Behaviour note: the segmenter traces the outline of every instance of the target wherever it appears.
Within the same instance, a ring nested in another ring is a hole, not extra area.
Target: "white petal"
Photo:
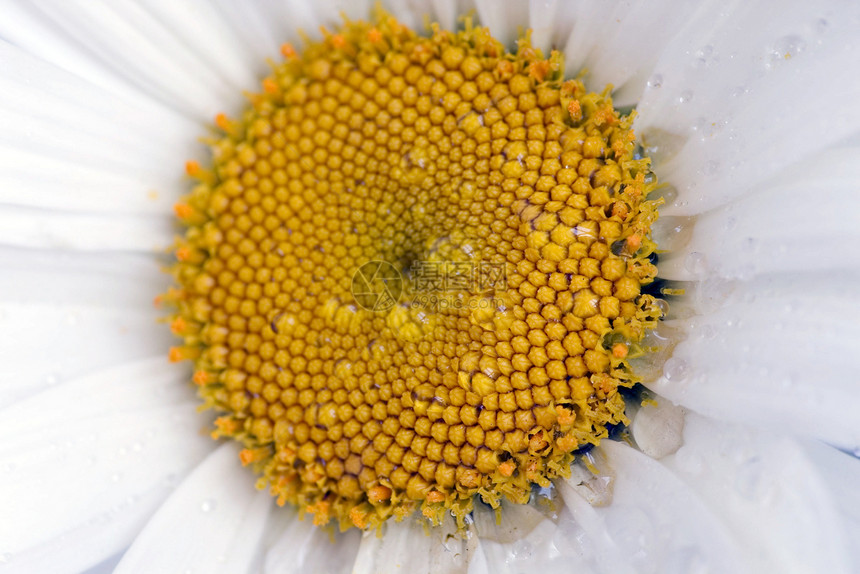
[[[839,270],[860,266],[860,251],[848,248],[860,235],[857,223],[860,219],[860,202],[856,201],[857,181],[860,176],[860,148],[845,148],[830,151],[797,166],[756,192],[696,217],[689,233],[685,233],[686,244],[659,245],[661,249],[669,251],[660,261],[660,276],[668,279],[693,280],[715,275],[724,278],[741,279],[767,273]]]
[[[638,409],[630,425],[630,430],[638,448],[644,453],[653,458],[659,459],[675,452],[680,448],[683,439],[684,415],[683,409],[664,399],[658,399],[657,404],[647,404]]]
[[[183,41],[139,5],[128,0],[106,4],[74,1],[61,3],[45,2],[31,3],[32,8],[80,45],[91,57],[103,63],[107,69],[153,99],[201,121],[207,121],[220,111],[236,112],[243,103],[241,93],[232,85],[208,66],[206,61]]]
[[[806,441],[803,445],[805,453],[831,492],[831,499],[836,501],[837,510],[842,519],[842,527],[835,526],[830,530],[836,530],[844,536],[846,548],[851,558],[849,571],[856,572],[860,567],[860,491],[856,488],[860,481],[860,461],[857,457],[859,453],[848,454],[814,441]]]
[[[231,574],[252,573],[260,557],[260,544],[274,500],[267,493],[254,488],[255,475],[239,463],[239,446],[234,441],[221,446],[195,469],[152,518],[119,563],[115,573],[130,573],[147,572],[155,574],[194,571]]]
[[[617,475],[611,504],[605,507],[593,507],[566,482],[559,481],[559,489],[574,518],[583,529],[595,551],[595,558],[602,571],[617,573],[688,572],[700,570],[718,572],[741,572],[744,564],[735,541],[725,527],[685,484],[659,463],[625,444],[612,441],[602,441],[600,448]]]
[[[130,251],[150,253],[165,250],[171,245],[176,229],[169,215],[161,216],[100,214],[96,215],[72,214],[49,210],[0,206],[0,244],[29,248],[104,251]]]
[[[471,549],[467,542],[457,535],[453,520],[448,520],[439,527],[428,527],[417,517],[411,516],[398,523],[390,520],[384,525],[381,537],[374,531],[364,531],[353,569],[353,574],[391,574],[396,573],[427,574],[442,572],[453,574],[466,572]]]
[[[588,71],[585,79],[588,89],[599,92],[609,83],[615,87],[614,97],[616,105],[631,105],[638,102],[646,83],[661,52],[674,36],[673,32],[661,33],[664,26],[683,23],[702,4],[691,2],[642,2],[638,3],[618,2],[568,2],[555,21],[559,36],[564,39],[559,44],[564,50],[566,61],[566,75],[573,76],[583,69]]]
[[[860,446],[860,420],[853,414],[860,411],[860,396],[857,392],[853,361],[860,335],[860,304],[856,296],[857,273],[833,272],[824,278],[818,275],[775,275],[741,283],[709,281],[689,297],[700,314],[689,319],[669,322],[688,334],[674,349],[660,378],[647,385],[661,395],[699,412],[720,419],[774,426],[787,433],[817,437],[848,449]]]
[[[494,0],[474,0],[478,15],[480,24],[490,29],[492,35],[509,49],[517,48],[514,43],[518,36],[518,32],[524,30],[528,23],[529,9],[528,1],[520,0],[508,3],[504,8],[500,8],[499,3]]]
[[[99,369],[154,355],[164,355],[174,340],[166,326],[157,322],[163,312],[152,308],[152,297],[165,289],[166,276],[158,272],[157,264],[151,259],[115,254],[68,254],[0,248],[0,265],[5,271],[0,277],[0,405],[5,406],[16,400],[38,391]]]
[[[558,526],[548,516],[531,505],[518,505],[502,502],[501,522],[497,524],[495,511],[482,505],[475,509],[473,516],[475,522],[473,531],[478,541],[478,547],[469,565],[469,574],[487,574],[506,571],[517,572],[531,569],[552,571],[553,566],[561,559],[571,568],[579,561],[576,555],[571,555],[567,544],[563,543],[558,535]]]
[[[771,435],[690,414],[685,429],[685,445],[674,455],[662,461],[696,492],[714,513],[733,526],[739,540],[757,561],[757,571],[780,572],[848,572],[847,550],[837,509],[843,503],[828,486],[818,464],[807,456],[804,447],[790,439]],[[857,507],[855,500],[850,503],[856,513]]]
[[[860,37],[855,33],[860,22],[860,4],[840,2],[794,3],[776,12],[768,3],[719,2],[699,12],[678,32],[655,65],[660,87],[647,90],[639,104],[638,128],[653,152],[660,177],[677,188],[678,196],[662,210],[664,214],[696,214],[744,194],[782,169],[856,133],[860,127],[860,108],[853,104],[860,95],[860,84],[855,75],[843,73],[860,59]]]
[[[200,62],[230,85],[237,93],[255,86],[262,76],[270,71],[264,59],[272,56],[277,52],[270,50],[264,53],[258,53],[242,41],[236,29],[236,21],[222,17],[218,10],[213,10],[210,2],[199,0],[185,0],[181,2],[172,2],[168,0],[151,0],[140,4],[142,9],[152,14],[155,19],[171,32],[174,37],[188,48]],[[246,12],[258,12],[251,6],[245,4]],[[165,46],[165,52],[172,54],[172,50]]]
[[[301,574],[313,572],[332,574],[346,574],[350,572],[358,550],[361,536],[357,528],[343,533],[333,534],[324,529],[313,525],[312,521],[307,515],[300,519],[297,512],[290,507],[276,510],[287,515],[288,525],[279,535],[277,542],[271,547],[266,556],[263,572],[267,574]]]
[[[6,568],[12,572],[76,572],[101,561],[125,547],[174,486],[175,480],[189,470],[211,447],[211,442],[198,432],[204,421],[196,412],[196,401],[185,380],[186,374],[160,357],[72,381],[0,411],[0,505],[5,519],[0,524],[0,552],[7,556]]]
[[[135,98],[120,97],[6,44],[0,44],[0,59],[4,72],[0,79],[0,118],[5,128],[0,135],[0,202],[12,205],[101,213],[168,214],[178,195],[177,190],[185,188],[183,164],[185,160],[202,155],[202,147],[195,139],[204,133],[201,127],[160,106]]]
[[[553,33],[556,25],[559,0],[529,0],[529,26],[532,32],[532,42],[534,46],[542,50],[546,56],[552,48],[553,38]]]

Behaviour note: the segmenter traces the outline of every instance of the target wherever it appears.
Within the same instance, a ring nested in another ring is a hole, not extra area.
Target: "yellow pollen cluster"
[[[171,328],[185,343],[171,350],[171,359],[195,361],[194,381],[206,405],[220,412],[213,435],[242,442],[241,463],[255,467],[279,503],[294,503],[314,514],[315,522],[367,528],[418,509],[435,521],[448,509],[461,519],[471,510],[475,494],[494,507],[502,497],[526,503],[532,486],[566,474],[578,449],[597,443],[615,425],[627,423],[620,388],[636,384],[627,359],[643,351],[638,344],[661,315],[655,299],[640,290],[656,276],[649,233],[657,212],[646,196],[656,185],[647,159],[636,158],[631,116],[619,116],[608,94],[587,93],[579,80],[564,80],[560,54],[545,58],[524,36],[511,54],[484,29],[470,26],[456,33],[436,29],[423,38],[384,13],[372,23],[351,22],[298,50],[286,44],[283,58],[240,120],[218,115],[210,169],[191,162],[185,167],[197,184],[175,211],[188,230],[177,246],[172,272],[179,285],[160,298],[175,307]],[[355,285],[380,296],[375,307],[359,299]]]

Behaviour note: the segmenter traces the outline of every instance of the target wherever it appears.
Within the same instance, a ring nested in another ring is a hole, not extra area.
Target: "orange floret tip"
[[[439,491],[434,490],[429,492],[427,496],[427,501],[431,503],[436,503],[445,501],[445,496]]]
[[[201,252],[188,246],[181,246],[175,250],[174,255],[179,262],[195,264],[203,261],[203,256]]]
[[[224,131],[230,131],[231,126],[232,126],[231,122],[227,116],[223,113],[218,113],[215,117],[215,125]]]
[[[239,428],[239,422],[232,418],[224,416],[217,418],[214,422],[217,430],[212,433],[214,438],[217,438],[223,435],[229,435],[235,433]]]
[[[187,261],[191,258],[192,252],[191,248],[185,247],[180,247],[175,251],[175,255],[176,259],[183,262]]]
[[[531,77],[541,83],[546,77],[550,69],[550,61],[534,61],[529,65],[528,70]]]
[[[330,520],[330,503],[326,501],[320,501],[318,502],[307,506],[305,510],[314,516],[313,521],[314,525],[319,526],[325,525]]]
[[[281,47],[281,54],[286,58],[291,60],[298,58],[297,53],[294,47],[289,43],[284,43]]]
[[[271,77],[266,77],[262,82],[262,86],[264,91],[268,94],[273,94],[271,95],[277,94],[279,90],[279,86],[277,82]]]
[[[198,358],[200,354],[199,348],[194,348],[186,346],[176,346],[170,348],[168,355],[169,360],[172,362],[179,362],[185,360],[194,360]]]
[[[377,485],[369,489],[368,494],[368,499],[372,502],[376,503],[384,501],[390,499],[392,493],[391,489],[385,486],[381,485]]]
[[[497,63],[496,68],[496,73],[500,80],[507,80],[513,75],[514,71],[514,67],[513,63],[507,60],[502,60]]]
[[[575,413],[560,405],[557,405],[556,408],[557,419],[559,424],[563,426],[568,426],[573,424],[575,419]]]
[[[158,295],[154,298],[153,302],[156,307],[160,307],[166,304],[175,305],[177,302],[186,298],[186,294],[184,290],[171,287],[166,293]]]
[[[566,434],[555,441],[559,449],[566,452],[569,452],[575,449],[579,444],[576,438],[570,434]]]
[[[263,460],[269,455],[268,449],[264,448],[251,449],[245,448],[240,451],[239,456],[241,464],[244,466]]]
[[[631,252],[637,251],[641,246],[642,241],[642,237],[639,233],[635,233],[627,237],[626,241],[628,248]]]
[[[628,354],[628,348],[626,344],[622,343],[616,343],[612,348],[612,353],[615,358],[622,359],[626,358]]]
[[[499,472],[502,476],[508,477],[512,476],[516,468],[515,464],[511,459],[500,464],[498,468]]]
[[[582,118],[581,103],[577,100],[572,100],[568,105],[568,111],[570,116],[573,121],[578,121]]]
[[[380,31],[376,28],[372,28],[367,32],[367,37],[370,42],[375,44],[382,41],[382,35]]]
[[[346,38],[341,34],[336,34],[331,37],[331,42],[334,47],[338,49],[343,49],[346,45]]]
[[[179,202],[174,205],[174,211],[177,217],[181,219],[186,219],[192,216],[194,212],[193,208],[188,204],[183,202]]]
[[[187,323],[183,317],[179,316],[174,319],[171,323],[170,328],[173,334],[178,335],[182,335],[186,331],[187,327]]]
[[[356,506],[351,509],[349,515],[350,519],[355,526],[361,529],[365,529],[367,526],[367,513],[363,510]]]
[[[192,378],[193,382],[199,386],[205,385],[214,382],[214,376],[206,371],[199,370],[194,373]],[[218,425],[218,420],[222,420],[220,418],[216,420],[216,425]]]
[[[195,177],[200,173],[201,169],[200,165],[197,161],[193,160],[188,160],[185,164],[185,169],[188,176]]]

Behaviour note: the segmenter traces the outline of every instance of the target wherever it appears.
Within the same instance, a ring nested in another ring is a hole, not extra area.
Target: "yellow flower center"
[[[212,140],[213,164],[208,170],[191,161],[186,169],[199,182],[175,211],[188,227],[172,271],[179,285],[163,297],[176,305],[172,328],[185,344],[171,350],[171,358],[195,360],[194,380],[206,405],[221,412],[214,434],[243,442],[242,463],[254,466],[280,503],[295,503],[315,514],[315,522],[367,528],[417,509],[436,521],[449,509],[460,519],[471,510],[474,494],[496,507],[501,497],[526,503],[532,486],[566,474],[577,450],[606,436],[610,427],[626,422],[620,388],[636,384],[627,359],[642,351],[637,343],[661,315],[654,299],[639,290],[656,276],[649,233],[657,211],[645,198],[655,185],[647,159],[636,159],[631,116],[619,116],[608,94],[587,93],[579,80],[564,81],[560,54],[545,58],[524,36],[512,55],[482,27],[419,36],[384,13],[374,23],[352,22],[299,50],[284,45],[284,57],[240,119],[217,118],[220,135]]]

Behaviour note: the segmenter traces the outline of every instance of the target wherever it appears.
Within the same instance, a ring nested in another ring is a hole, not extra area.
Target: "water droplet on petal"
[[[527,540],[520,540],[513,545],[510,551],[511,559],[515,561],[527,560],[533,557],[534,549],[533,545]]]
[[[707,260],[705,255],[699,252],[690,252],[685,259],[684,265],[686,270],[697,277],[703,275],[707,270]]]
[[[648,79],[647,83],[647,87],[656,89],[661,87],[663,83],[663,79],[662,75],[658,74],[654,74]]]
[[[712,45],[707,45],[696,52],[693,67],[699,69],[709,67],[716,63],[718,59],[713,47]]]
[[[686,378],[689,369],[686,361],[675,357],[672,357],[665,362],[664,369],[664,377],[668,380],[678,382],[682,381]]]
[[[215,500],[211,499],[205,499],[201,504],[200,508],[202,512],[207,513],[211,512],[216,509],[217,504]]]
[[[767,69],[772,69],[789,61],[803,52],[806,46],[805,42],[799,35],[787,35],[776,40],[772,46],[768,49],[765,61],[765,65]]]

